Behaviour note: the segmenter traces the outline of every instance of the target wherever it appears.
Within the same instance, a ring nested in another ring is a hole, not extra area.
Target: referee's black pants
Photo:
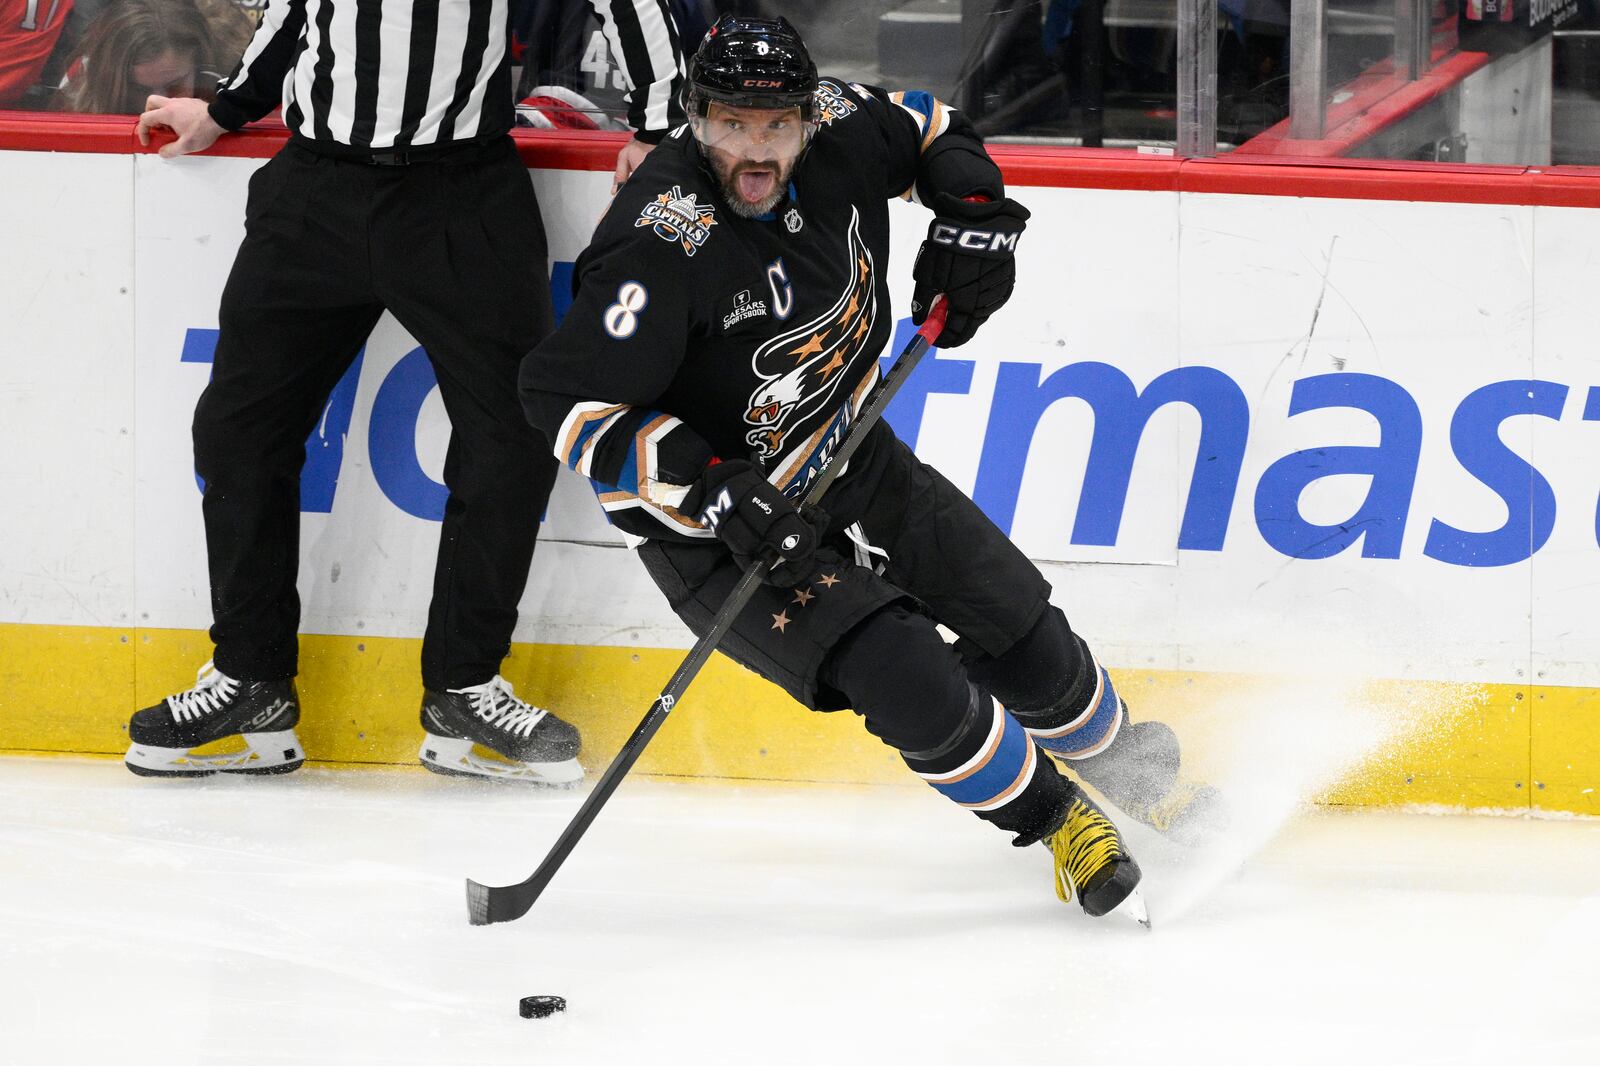
[[[213,378],[198,402],[193,427],[196,469],[202,480],[217,670],[245,681],[286,678],[297,673],[299,485],[305,443],[334,388],[386,308],[424,346],[433,365],[452,428],[443,474],[448,493],[422,656],[422,679],[429,689],[469,687],[492,678],[508,650],[542,515],[558,465],[545,441],[525,420],[516,394],[519,361],[552,327],[544,233],[532,185],[509,136],[409,166],[382,166],[328,157],[292,142],[250,179],[245,236],[223,293]]]

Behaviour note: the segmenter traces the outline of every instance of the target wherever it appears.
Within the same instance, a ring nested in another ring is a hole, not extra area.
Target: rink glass
[[[922,89],[961,109],[990,142],[1261,158],[1357,158],[1522,165],[1600,165],[1600,0],[1088,0],[682,0],[673,4],[687,54],[718,14],[783,15],[803,34],[822,75],[900,90]],[[616,129],[626,112],[627,82],[593,13],[574,47],[561,52],[570,69],[538,72],[591,100],[595,119]],[[63,104],[57,85],[73,56],[55,56],[12,109],[50,110]],[[732,154],[754,159],[762,146],[748,129],[740,142],[732,131],[712,135]],[[231,70],[233,56],[219,56],[208,67]],[[204,97],[216,80],[206,76],[194,88]]]
[[[962,109],[990,142],[1163,151],[1176,149],[1187,125],[1189,155],[1241,153],[1264,159],[1311,155],[1441,162],[1600,165],[1600,0],[1500,0],[1492,25],[1486,25],[1481,3],[1452,0],[1158,0],[820,0],[701,4],[701,8],[787,18],[801,31],[822,74],[901,90],[924,89]],[[1187,44],[1198,56],[1200,113],[1178,97]]]

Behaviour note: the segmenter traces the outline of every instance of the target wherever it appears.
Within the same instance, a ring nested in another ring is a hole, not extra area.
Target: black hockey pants
[[[293,141],[251,178],[243,241],[223,294],[213,379],[198,403],[193,426],[196,467],[202,481],[218,670],[246,680],[273,680],[297,673],[299,485],[305,443],[334,387],[386,308],[427,349],[453,429],[443,471],[448,491],[422,657],[423,682],[430,688],[466,687],[492,678],[507,652],[542,513],[558,466],[541,436],[526,423],[517,398],[516,374],[521,357],[552,328],[544,233],[530,179],[509,137],[458,149],[430,162],[391,167],[329,158]]]
[[[1049,586],[1036,568],[967,497],[914,454],[881,422],[823,503],[833,521],[811,578],[790,589],[762,585],[718,648],[779,685],[801,702],[817,709],[853,708],[873,734],[900,752],[910,768],[943,794],[1027,842],[1054,829],[1064,814],[1072,787],[1013,717],[990,694],[1033,714],[1077,713],[1068,701],[1083,702],[1088,665],[1064,615],[1048,603]],[[740,575],[740,568],[721,544],[653,541],[640,548],[641,559],[676,611],[696,633],[703,633]],[[887,555],[880,572],[857,561],[853,540],[844,531],[851,526]],[[936,621],[960,635],[954,646],[943,641]]]

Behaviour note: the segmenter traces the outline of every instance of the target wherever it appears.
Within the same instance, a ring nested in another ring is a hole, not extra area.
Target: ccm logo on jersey
[[[991,251],[1006,251],[1015,252],[1020,233],[1002,233],[986,230],[962,228],[944,223],[937,223],[933,228],[931,236],[936,243],[955,246],[968,251],[986,252]]]

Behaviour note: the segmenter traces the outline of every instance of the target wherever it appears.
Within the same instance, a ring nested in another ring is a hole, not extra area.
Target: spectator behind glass
[[[97,15],[86,32],[83,52],[63,83],[59,106],[66,111],[133,115],[142,112],[148,95],[211,98],[218,80],[237,63],[254,32],[250,17],[229,0],[111,0]]]

